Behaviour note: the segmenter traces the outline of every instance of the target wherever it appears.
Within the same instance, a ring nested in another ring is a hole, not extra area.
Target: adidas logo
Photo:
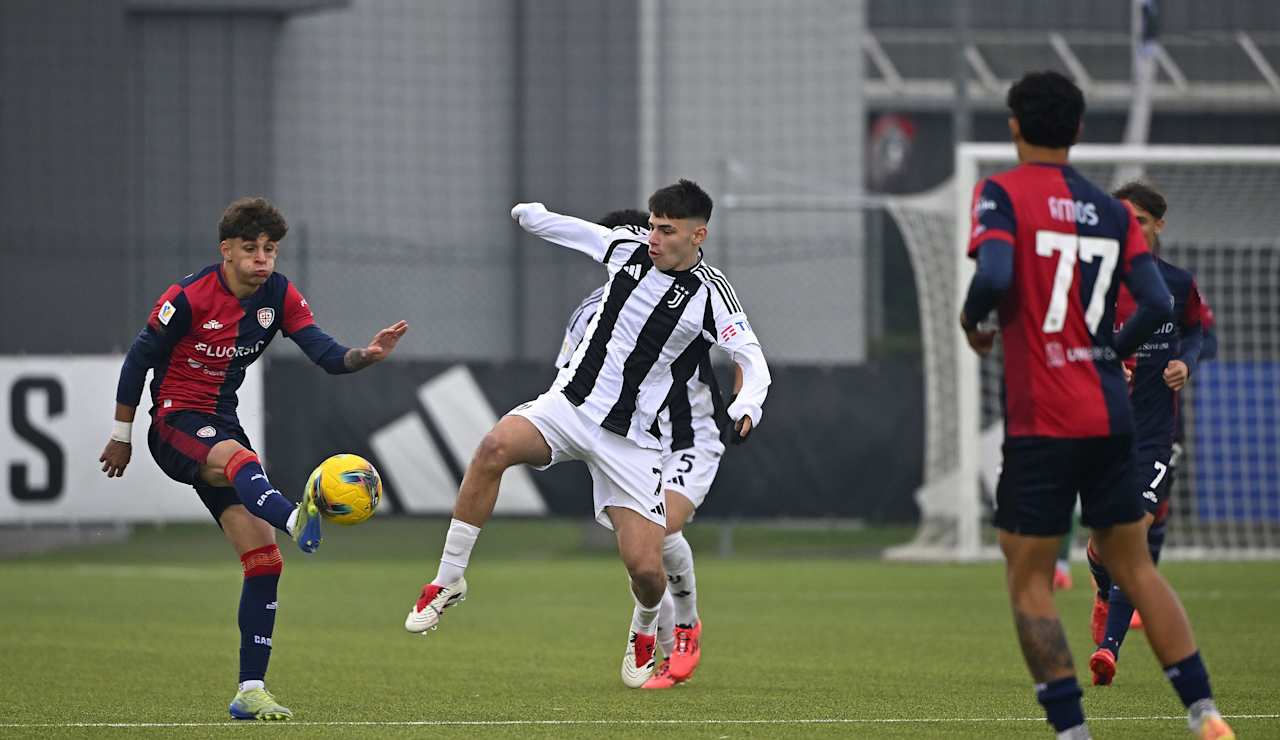
[[[469,459],[487,431],[498,422],[499,417],[472,374],[464,365],[456,365],[424,383],[417,389],[416,398],[409,397],[403,414],[370,433],[369,444],[376,458],[379,471],[396,484],[394,500],[383,499],[380,509],[389,504],[405,513],[421,515],[451,513],[454,507],[457,490]],[[547,507],[532,477],[526,469],[516,467],[503,476],[502,493],[496,504],[496,513],[526,516],[547,515]]]
[[[665,515],[665,509],[664,504],[660,502],[659,504],[649,510],[652,513],[663,516]]]
[[[641,280],[642,268],[639,264],[632,264],[624,267],[623,271],[637,281]]]
[[[215,319],[211,319],[211,320],[203,324],[201,328],[208,330],[216,330],[221,329],[225,326],[222,323]]]

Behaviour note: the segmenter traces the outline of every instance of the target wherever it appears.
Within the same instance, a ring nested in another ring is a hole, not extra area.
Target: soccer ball
[[[321,515],[327,520],[344,525],[356,525],[366,520],[374,514],[382,496],[382,484],[379,474],[370,462],[360,456],[352,454],[337,454],[328,458],[313,470],[307,482],[307,488]]]

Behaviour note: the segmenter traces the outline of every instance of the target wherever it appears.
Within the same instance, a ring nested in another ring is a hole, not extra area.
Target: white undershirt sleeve
[[[591,256],[596,262],[603,262],[606,255],[610,230],[598,224],[548,211],[542,203],[521,203],[512,208],[511,215],[523,229],[533,235],[561,246],[567,247]]]
[[[732,353],[732,359],[742,369],[743,377],[742,387],[733,403],[726,409],[729,415],[736,423],[743,415],[751,417],[753,429],[760,424],[763,404],[771,381],[771,376],[760,345],[754,342],[740,345]]]

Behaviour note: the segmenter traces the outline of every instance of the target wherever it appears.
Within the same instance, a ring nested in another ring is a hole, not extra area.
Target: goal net
[[[1169,557],[1237,559],[1280,558],[1280,210],[1274,204],[1280,189],[1280,148],[1205,146],[1126,146],[1082,145],[1071,150],[1072,165],[1093,182],[1110,189],[1137,172],[1166,196],[1168,204],[1161,256],[1192,272],[1215,317],[1218,357],[1202,364],[1182,395],[1182,453],[1173,486],[1166,552]],[[887,206],[903,234],[917,282],[925,369],[926,439],[924,482],[916,497],[922,516],[915,540],[885,553],[891,559],[962,560],[996,555],[990,517],[1002,438],[1000,346],[981,362],[967,347],[956,320],[973,266],[965,256],[971,192],[979,178],[1016,164],[1013,145],[964,144],[957,148],[955,178],[930,194],[892,199]]]

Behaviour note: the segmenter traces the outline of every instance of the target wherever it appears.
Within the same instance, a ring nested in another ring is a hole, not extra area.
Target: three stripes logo
[[[628,264],[621,270],[638,282],[641,279],[643,270],[640,264]]]
[[[649,510],[650,512],[661,516],[665,516],[665,505],[661,502],[654,507]]]
[[[389,508],[389,503],[411,514],[444,514],[452,511],[465,465],[487,431],[497,423],[498,417],[473,375],[464,365],[456,365],[421,385],[417,390],[417,402],[410,410],[371,434],[369,443],[385,481],[393,487],[394,499],[384,496],[379,508]],[[502,491],[495,508],[496,513],[542,516],[547,514],[547,507],[528,470],[518,466],[507,471],[502,480]]]

